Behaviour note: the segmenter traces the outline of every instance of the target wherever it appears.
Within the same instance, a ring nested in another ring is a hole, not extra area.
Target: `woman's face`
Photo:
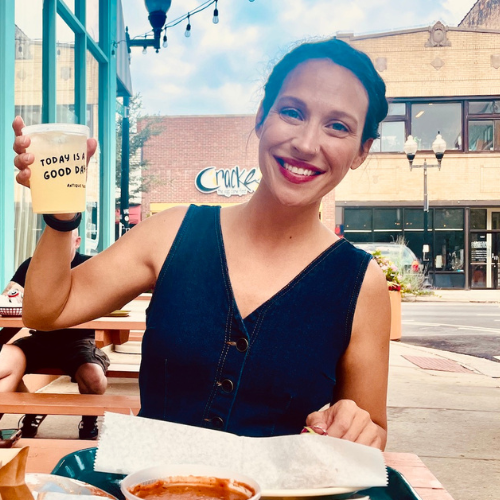
[[[256,129],[259,140],[259,161],[262,177],[260,189],[268,189],[285,206],[302,206],[320,202],[321,198],[337,186],[351,168],[357,168],[365,159],[372,141],[366,141],[362,148],[361,141],[368,105],[368,96],[361,82],[348,70],[326,59],[319,59],[305,62],[296,67],[287,77],[264,123]]]

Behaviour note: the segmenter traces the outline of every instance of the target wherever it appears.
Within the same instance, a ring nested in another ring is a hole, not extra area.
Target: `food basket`
[[[22,316],[22,306],[0,306],[0,316]]]
[[[94,471],[94,464],[97,448],[94,447],[81,450],[71,453],[62,458],[51,473],[80,480],[100,488],[105,491],[113,495],[120,500],[125,500],[120,488],[120,484],[126,475],[111,473],[107,473]],[[387,466],[388,478],[388,483],[387,487],[375,487],[358,492],[359,496],[369,496],[370,500],[421,500],[421,498],[403,476],[397,471]],[[273,500],[333,500],[333,497],[303,497],[299,499],[295,497],[279,498],[273,498]]]

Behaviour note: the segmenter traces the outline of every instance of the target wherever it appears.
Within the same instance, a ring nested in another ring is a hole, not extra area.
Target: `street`
[[[477,303],[422,302],[402,302],[402,342],[410,344],[434,348],[483,358],[494,361],[500,362],[500,308],[499,304]]]

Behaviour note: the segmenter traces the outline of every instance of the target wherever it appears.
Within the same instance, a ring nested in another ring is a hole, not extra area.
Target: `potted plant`
[[[390,340],[400,340],[401,338],[402,321],[401,310],[401,298],[403,293],[411,293],[411,291],[405,284],[397,266],[386,257],[385,258],[378,249],[371,253],[382,270],[386,278],[389,292],[391,307],[391,323]]]

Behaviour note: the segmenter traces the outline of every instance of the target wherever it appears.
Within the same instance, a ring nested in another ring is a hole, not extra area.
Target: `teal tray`
[[[94,471],[94,463],[97,448],[88,448],[70,454],[62,458],[53,470],[52,474],[76,479],[98,487],[121,500],[125,500],[120,490],[120,482],[125,476],[121,474],[105,473]],[[421,500],[421,498],[402,475],[394,469],[388,467],[388,486],[384,488],[378,487],[364,490],[357,493],[357,495],[365,495],[369,496],[370,500]],[[332,497],[321,497],[321,499]]]

